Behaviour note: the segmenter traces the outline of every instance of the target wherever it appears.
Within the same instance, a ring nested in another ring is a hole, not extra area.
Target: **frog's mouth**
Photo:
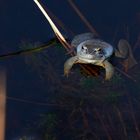
[[[106,57],[102,54],[95,54],[91,53],[93,54],[88,54],[81,52],[76,55],[81,59],[88,60],[101,60],[105,58]]]
[[[94,55],[87,54],[86,55],[82,56],[84,55],[78,55],[78,59],[80,63],[93,64],[98,65],[104,61],[105,59],[104,55],[102,58],[93,56]]]
[[[80,52],[80,54],[78,54],[79,59],[80,58],[87,59],[91,60],[94,59],[94,56],[90,54],[87,54]]]

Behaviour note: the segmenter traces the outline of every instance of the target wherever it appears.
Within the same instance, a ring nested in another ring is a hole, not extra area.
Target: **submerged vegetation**
[[[108,139],[106,140],[124,139],[129,140],[136,139],[136,140],[140,138],[139,119],[139,106],[140,102],[137,94],[132,96],[133,88],[137,91],[139,89],[135,89],[139,81],[139,76],[135,77],[136,82],[116,70],[114,77],[109,81],[104,81],[102,76],[103,70],[99,68],[98,71],[100,70],[100,74],[96,75],[92,75],[82,72],[81,71],[79,66],[75,66],[72,71],[72,72],[68,78],[63,77],[63,63],[67,56],[63,57],[64,50],[62,46],[57,46],[57,45],[47,49],[46,51],[31,55],[25,56],[26,61],[29,66],[38,73],[42,80],[46,84],[50,87],[49,92],[47,92],[47,101],[51,104],[55,103],[56,107],[50,112],[45,113],[36,123],[36,125],[32,131],[38,132],[41,139],[44,140],[57,140],[61,139],[76,140],[89,140],[94,139],[101,140]],[[131,70],[133,74],[138,70],[135,67],[135,71]],[[131,84],[130,88],[128,88],[127,84]],[[55,56],[55,60],[51,59]]]
[[[93,67],[89,65],[75,65],[69,77],[67,78],[63,76],[63,65],[69,54],[65,55],[66,53],[64,48],[57,40],[52,46],[43,51],[36,50],[38,51],[29,55],[25,55],[25,61],[28,66],[39,75],[43,84],[48,87],[49,87],[46,91],[47,99],[46,97],[47,103],[51,104],[56,106],[49,109],[52,111],[48,111],[40,116],[40,117],[36,122],[34,128],[31,127],[33,133],[37,133],[41,140],[106,140],[140,140],[140,97],[139,93],[140,91],[139,86],[140,82],[139,63],[139,59],[136,67],[131,69],[126,72],[121,68],[123,65],[119,63],[118,70],[117,68],[113,77],[110,81],[104,81],[103,76],[104,71],[99,67]],[[25,50],[28,45],[28,48],[35,48],[38,46],[31,44],[27,45],[24,44],[19,47]],[[29,140],[25,135],[19,140]],[[69,1],[73,7],[74,5],[71,0]],[[135,90],[138,94],[132,95]],[[86,25],[88,21],[84,20]],[[93,28],[92,31],[96,31]],[[131,87],[128,87],[130,83]],[[75,6],[74,9],[78,7]],[[89,22],[88,25],[89,28]]]

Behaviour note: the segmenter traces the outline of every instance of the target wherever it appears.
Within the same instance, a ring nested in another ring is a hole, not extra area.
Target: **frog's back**
[[[76,35],[73,39],[71,43],[72,46],[75,47],[76,47],[81,43],[87,40],[95,39],[96,37],[97,36],[93,33],[84,33],[82,34]]]

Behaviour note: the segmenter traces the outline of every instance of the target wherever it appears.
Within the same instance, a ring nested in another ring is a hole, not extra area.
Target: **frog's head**
[[[113,47],[109,44],[103,41],[95,39],[91,39],[93,40],[87,40],[81,43],[77,46],[77,56],[80,58],[82,58],[90,60],[103,60],[111,56],[113,52]]]
[[[84,42],[80,44],[77,46],[77,55],[81,58],[92,60],[92,59],[97,60],[95,59],[100,60],[101,58],[101,61],[104,57],[104,51],[102,47],[98,45],[94,44],[90,42]]]

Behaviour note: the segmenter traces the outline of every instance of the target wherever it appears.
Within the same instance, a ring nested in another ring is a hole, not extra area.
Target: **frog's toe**
[[[104,66],[106,74],[105,79],[106,80],[110,80],[114,74],[114,68],[111,63],[106,60],[106,62],[105,60],[103,64]]]
[[[70,58],[65,62],[64,67],[64,75],[67,76],[68,76],[68,75],[70,71],[70,70],[75,63],[76,63],[78,59],[77,56],[75,56]]]

